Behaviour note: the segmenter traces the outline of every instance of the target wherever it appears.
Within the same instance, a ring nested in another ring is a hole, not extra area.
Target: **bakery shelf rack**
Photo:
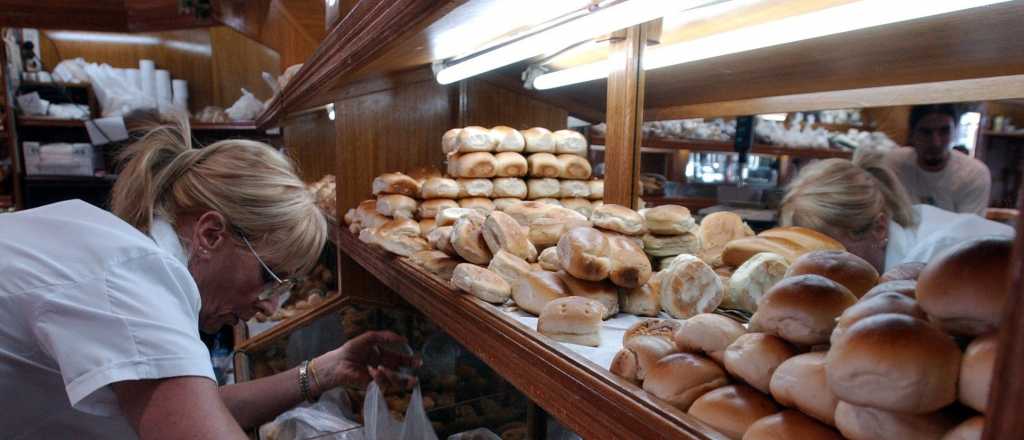
[[[693,152],[720,152],[727,153],[734,152],[732,143],[723,141],[644,138],[642,142],[642,152],[660,153],[665,154],[680,150],[687,150]],[[853,153],[849,150],[793,147],[765,144],[755,144],[751,150],[751,154],[756,154],[820,159],[825,158],[851,158]],[[599,145],[603,147],[606,142],[606,138],[593,136],[589,139],[592,145]]]

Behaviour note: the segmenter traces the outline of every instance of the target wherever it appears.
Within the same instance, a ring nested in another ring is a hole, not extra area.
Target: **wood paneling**
[[[279,54],[274,50],[255,41],[229,28],[221,26],[209,29],[212,53],[217,55],[212,58],[212,72],[214,100],[226,108],[241,96],[240,88],[245,88],[264,101],[270,98],[273,92],[261,77],[261,72],[267,72],[277,77],[281,72],[281,63]]]
[[[607,126],[605,160],[605,187],[604,198],[605,202],[636,208],[637,200],[642,194],[639,179],[641,155],[641,143],[644,102],[645,73],[641,66],[641,61],[646,39],[646,31],[644,26],[634,26],[619,35],[610,45],[609,59],[613,63],[608,81],[607,106],[608,121]]]
[[[0,0],[0,27],[25,27],[45,29],[87,30],[113,32],[132,32],[173,30],[209,26],[215,23],[210,17],[200,18],[193,14],[180,9],[178,0]]]
[[[309,182],[317,181],[326,174],[335,174],[337,166],[335,121],[329,119],[326,111],[317,111],[298,116],[288,120],[286,125],[283,129],[284,143],[289,156],[296,162],[304,181]]]
[[[873,125],[873,130],[884,132],[887,136],[899,145],[908,145],[909,129],[909,118],[911,106],[892,106],[888,107],[880,107],[866,108],[862,110],[862,115],[866,121],[870,121]]]
[[[475,125],[490,127],[498,125],[504,125],[519,129],[524,129],[537,126],[555,130],[566,128],[568,114],[566,110],[538,100],[523,93],[518,93],[481,80],[466,80],[465,85],[465,96],[460,97],[460,102],[464,103],[464,114],[459,119],[464,126]]]
[[[257,0],[253,1],[241,0],[227,0],[215,3],[214,14],[218,21],[276,50],[280,55],[280,67],[282,71],[291,65],[302,63],[313,53],[326,33],[323,25],[325,8],[322,0]]]

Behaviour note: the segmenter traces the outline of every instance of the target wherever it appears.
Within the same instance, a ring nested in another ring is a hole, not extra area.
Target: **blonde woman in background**
[[[864,149],[856,154],[853,161],[842,159],[823,160],[807,166],[788,187],[780,208],[780,223],[784,226],[800,226],[814,229],[829,235],[844,244],[847,250],[867,260],[881,273],[897,265],[908,262],[927,262],[940,252],[970,238],[995,235],[1012,237],[1015,233],[1011,227],[970,214],[958,214],[928,205],[911,203],[907,193],[893,173],[882,164],[882,154]]]
[[[0,390],[0,430],[5,438],[42,438],[245,439],[242,427],[253,428],[299,403],[338,385],[365,385],[371,378],[393,386],[400,381],[392,369],[414,361],[404,357],[380,361],[376,344],[402,343],[402,337],[388,332],[371,332],[294,369],[256,381],[217,388],[208,350],[200,340],[199,329],[211,333],[261,312],[272,315],[279,295],[316,263],[326,239],[327,224],[287,158],[263,143],[241,140],[224,141],[193,150],[187,123],[154,129],[125,151],[126,162],[112,192],[112,214],[75,199],[0,217]]]

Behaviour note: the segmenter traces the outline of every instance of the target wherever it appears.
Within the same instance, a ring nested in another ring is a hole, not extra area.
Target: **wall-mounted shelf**
[[[81,128],[85,128],[85,120],[68,119],[34,116],[18,116],[17,121],[18,125],[29,127],[60,127]]]
[[[720,152],[727,153],[734,152],[733,144],[729,142],[704,140],[675,140],[651,138],[646,138],[641,142],[645,148],[665,150],[688,150],[694,152]],[[845,150],[789,147],[763,144],[755,144],[750,152],[756,154],[812,158],[852,158],[852,152]],[[604,145],[605,141],[603,137],[592,137],[589,142],[593,145]],[[647,150],[652,153],[659,151]]]
[[[986,136],[995,137],[1009,138],[1024,139],[1024,132],[1005,132],[987,131],[983,131],[982,135]]]

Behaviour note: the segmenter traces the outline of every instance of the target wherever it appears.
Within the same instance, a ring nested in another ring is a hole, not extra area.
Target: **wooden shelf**
[[[643,196],[642,198],[649,207],[671,204],[684,206],[692,212],[715,205],[719,203],[716,198],[696,197],[681,197],[659,196]]]
[[[360,242],[355,235],[341,230],[338,239],[339,250],[362,266],[367,271],[401,296],[536,403],[585,438],[647,438],[716,439],[724,437],[680,411],[646,394],[639,388],[521,324],[495,307],[472,296],[452,290],[445,282],[420,270],[404,259]]]
[[[193,131],[257,131],[258,129],[256,121],[244,121],[221,123],[205,123],[197,121],[191,121],[190,126]]]
[[[58,127],[85,128],[85,121],[83,120],[53,118],[49,117],[27,116],[17,116],[17,124],[22,126],[31,127]]]
[[[685,150],[701,152],[717,152],[730,153],[734,152],[732,143],[720,141],[698,140],[675,140],[646,138],[641,142],[645,148],[649,148],[665,150]],[[810,158],[852,158],[852,152],[836,149],[799,148],[762,144],[754,144],[751,153],[756,154]],[[605,138],[591,136],[590,144],[604,145]]]
[[[993,137],[1012,138],[1017,139],[1024,139],[1024,132],[1016,132],[1010,133],[1004,132],[986,131],[981,132],[984,136]]]

